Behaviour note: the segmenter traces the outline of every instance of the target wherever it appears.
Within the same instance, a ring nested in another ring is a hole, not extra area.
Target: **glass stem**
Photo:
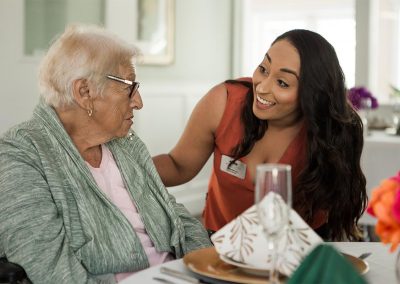
[[[279,273],[277,269],[277,251],[276,244],[277,246],[276,238],[271,236],[268,242],[269,250],[271,257],[271,267],[269,275],[269,283],[272,284],[279,284]]]

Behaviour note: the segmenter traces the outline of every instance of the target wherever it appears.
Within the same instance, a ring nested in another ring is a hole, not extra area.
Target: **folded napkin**
[[[245,263],[257,269],[269,270],[271,267],[271,256],[268,249],[268,243],[262,227],[259,222],[256,205],[253,205],[239,216],[212,235],[211,239],[218,254],[231,259],[237,262]],[[317,245],[324,242],[293,209],[289,209],[289,224],[278,238],[277,269],[284,275],[290,276],[299,265],[303,258]],[[271,192],[260,202],[261,206],[267,206],[271,200]],[[287,206],[284,202],[281,206]]]
[[[339,252],[331,246],[323,244],[320,244],[306,257],[298,268],[293,274],[291,278],[286,282],[287,284],[310,283],[341,283],[364,284],[368,282],[357,272],[352,264]]]

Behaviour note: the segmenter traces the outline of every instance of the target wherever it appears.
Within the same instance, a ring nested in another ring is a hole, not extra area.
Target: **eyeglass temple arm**
[[[133,82],[132,81],[120,78],[110,75],[107,75],[108,78],[121,82],[122,82],[129,85],[133,85]]]

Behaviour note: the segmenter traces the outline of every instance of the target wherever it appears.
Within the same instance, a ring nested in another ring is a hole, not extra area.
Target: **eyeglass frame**
[[[106,78],[119,82],[132,86],[132,90],[130,92],[128,96],[130,100],[137,91],[140,85],[140,83],[135,81],[132,81],[125,79],[112,75],[106,75]]]

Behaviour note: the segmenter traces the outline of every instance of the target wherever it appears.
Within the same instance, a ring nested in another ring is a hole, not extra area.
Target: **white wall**
[[[195,104],[212,86],[231,77],[231,27],[232,15],[231,11],[233,2],[229,0],[176,0],[175,59],[172,65],[162,67],[150,66],[138,66],[138,80],[142,82],[141,87],[141,92],[145,107],[140,111],[135,128],[140,136],[148,146],[151,154],[157,154],[169,151],[177,141]],[[206,165],[196,178],[187,184],[169,189],[176,197],[178,201],[184,203],[191,213],[196,215],[200,214],[203,208],[211,166],[211,160]]]
[[[2,0],[0,3],[0,82],[1,89],[0,112],[0,133],[2,133],[11,126],[19,122],[27,119],[31,116],[32,110],[38,99],[38,93],[36,85],[37,64],[37,60],[30,60],[23,57],[23,39],[22,35],[24,23],[23,14],[23,1],[19,0]]]
[[[231,77],[231,40],[232,2],[228,0],[176,0],[175,7],[176,24],[175,35],[175,59],[173,64],[168,66],[137,66],[138,79],[141,83],[141,92],[145,107],[135,115],[136,121],[134,126],[137,132],[147,144],[152,155],[167,151],[172,148],[182,132],[187,119],[193,107],[200,97],[213,85]],[[39,98],[36,80],[37,74],[37,67],[41,58],[27,58],[23,56],[24,0],[0,0],[0,84],[1,88],[0,99],[0,134],[4,133],[10,127],[31,117],[32,111]],[[170,189],[180,202],[184,202],[193,214],[199,214],[203,206],[210,168],[209,164],[201,174],[192,182],[183,186]]]
[[[202,82],[216,82],[227,79],[230,75],[231,61],[231,7],[234,1],[228,0],[176,0],[176,24],[175,34],[176,54],[174,64],[165,67],[145,66],[141,67],[139,73],[139,79],[155,81]]]

